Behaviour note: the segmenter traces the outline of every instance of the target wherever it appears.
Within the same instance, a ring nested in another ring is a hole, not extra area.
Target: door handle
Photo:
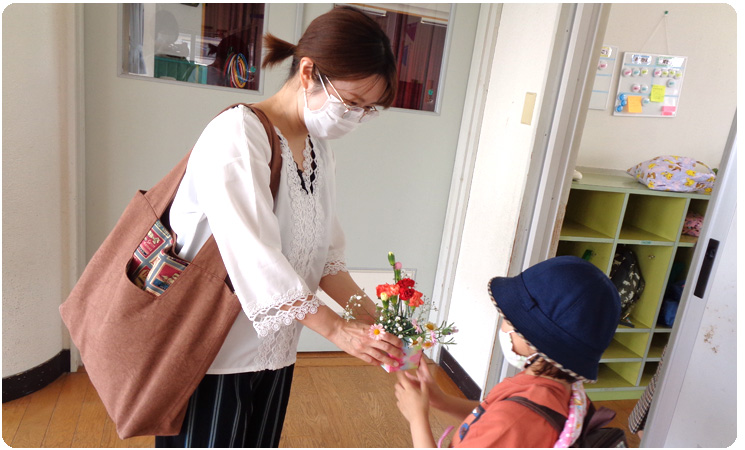
[[[710,239],[703,260],[694,292],[695,296],[703,299],[703,297],[707,287],[714,261],[716,257],[719,245],[719,241],[714,239]]]

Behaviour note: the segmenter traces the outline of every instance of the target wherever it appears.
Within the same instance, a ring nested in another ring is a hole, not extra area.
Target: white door
[[[641,446],[646,447],[729,447],[737,437],[737,196],[737,127],[735,118],[707,212],[707,216],[696,247],[680,305],[649,413]]]

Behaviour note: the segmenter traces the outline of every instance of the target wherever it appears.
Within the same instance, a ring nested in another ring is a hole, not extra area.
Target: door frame
[[[435,324],[447,320],[452,294],[471,187],[488,87],[502,9],[502,3],[485,3],[481,5],[467,87],[450,190],[438,260],[433,291],[433,302],[437,309]],[[438,344],[428,356],[439,361],[441,348]]]
[[[531,266],[552,256],[558,244],[558,235],[568,197],[593,85],[595,72],[591,70],[601,49],[611,5],[605,4],[564,4],[561,8],[543,102],[537,125],[535,142],[529,172],[536,175],[527,178],[508,272],[508,276],[514,276]],[[495,333],[491,356],[484,392],[488,391],[503,379],[516,374],[517,370],[505,362]]]

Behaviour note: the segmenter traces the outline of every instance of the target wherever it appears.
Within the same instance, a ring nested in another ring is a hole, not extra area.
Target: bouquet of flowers
[[[376,293],[382,304],[377,306],[375,323],[370,327],[370,337],[374,339],[381,339],[385,333],[392,333],[404,342],[405,357],[399,361],[399,367],[382,366],[389,372],[409,369],[417,367],[423,351],[432,347],[436,344],[447,345],[454,344],[452,336],[457,330],[453,323],[447,325],[445,321],[439,326],[429,321],[429,314],[433,308],[430,300],[424,297],[422,293],[415,289],[415,281],[405,275],[402,271],[402,264],[396,261],[393,253],[389,252],[388,259],[394,273],[394,283],[377,285]],[[345,309],[344,316],[346,320],[354,319],[354,310],[360,306],[360,296],[353,296]]]

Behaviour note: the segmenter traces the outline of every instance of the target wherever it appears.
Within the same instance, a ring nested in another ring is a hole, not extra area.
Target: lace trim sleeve
[[[274,296],[270,306],[259,307],[257,304],[251,311],[247,312],[248,317],[253,323],[259,337],[266,337],[272,332],[276,331],[283,327],[293,324],[295,320],[303,320],[307,314],[315,314],[321,304],[319,299],[314,295],[309,292],[301,290],[292,290],[286,293]],[[285,306],[289,306],[289,309],[281,309]]]
[[[343,252],[339,251],[331,251],[328,256],[324,268],[322,276],[335,275],[340,272],[348,272]]]

